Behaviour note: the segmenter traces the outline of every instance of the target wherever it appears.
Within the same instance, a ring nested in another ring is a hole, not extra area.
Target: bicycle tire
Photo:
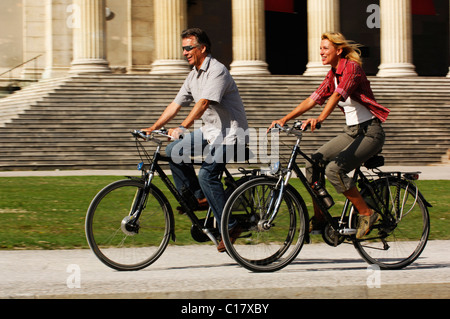
[[[103,263],[112,268],[121,271],[132,271],[145,268],[157,260],[166,248],[173,232],[173,214],[168,200],[159,189],[152,185],[149,187],[147,196],[145,200],[145,208],[141,214],[137,225],[133,229],[130,225],[130,217],[133,213],[136,201],[144,192],[145,185],[143,180],[128,179],[114,182],[105,187],[94,197],[87,211],[85,227],[86,237],[90,247],[94,253]]]
[[[273,272],[282,269],[295,259],[303,246],[308,224],[308,215],[306,206],[302,198],[292,186],[288,185],[285,190],[285,194],[278,213],[270,229],[262,229],[259,217],[263,214],[277,184],[277,179],[266,177],[261,177],[250,180],[236,189],[227,201],[223,212],[221,234],[228,254],[239,264],[249,270],[256,272]],[[233,244],[230,239],[228,226],[231,217],[238,221],[238,225],[243,231],[240,237]]]
[[[364,260],[370,264],[378,265],[382,269],[401,269],[409,265],[417,259],[425,248],[428,238],[430,230],[430,219],[428,210],[425,201],[415,185],[405,180],[394,177],[381,178],[372,182],[372,186],[382,197],[388,208],[387,212],[383,210],[381,221],[375,224],[371,232],[362,240],[354,239],[354,246]],[[402,207],[396,215],[393,207]],[[366,195],[367,189],[361,192],[363,197]],[[401,220],[395,222],[394,220],[401,216]],[[396,193],[397,186],[401,192]]]

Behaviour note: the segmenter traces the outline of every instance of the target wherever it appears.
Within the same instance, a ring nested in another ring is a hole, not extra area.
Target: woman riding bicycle
[[[271,127],[277,124],[282,126],[288,121],[301,115],[318,104],[322,105],[328,97],[328,101],[318,118],[310,118],[304,122],[302,128],[310,125],[313,132],[317,125],[325,120],[338,105],[344,113],[346,120],[346,125],[342,133],[322,146],[312,155],[312,159],[322,167],[325,167],[325,174],[338,193],[343,193],[352,203],[359,213],[357,239],[368,233],[371,227],[378,219],[379,215],[367,206],[353,181],[347,174],[373,156],[380,152],[384,143],[385,136],[381,123],[386,121],[389,110],[376,102],[368,80],[363,70],[358,45],[348,42],[341,33],[333,32],[327,32],[322,35],[320,53],[323,65],[331,65],[331,69],[322,83],[314,93],[283,118],[272,122]],[[322,229],[326,222],[319,208],[314,205],[314,217],[312,221],[313,230]],[[313,171],[313,166],[307,161],[306,170],[306,175],[311,186],[316,180],[317,172]]]

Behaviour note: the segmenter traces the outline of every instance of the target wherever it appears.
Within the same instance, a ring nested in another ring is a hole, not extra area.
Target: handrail
[[[0,73],[0,77],[7,73],[8,73],[28,63],[34,60],[36,60],[44,54],[41,54],[37,56],[22,63],[12,68],[7,71],[6,71],[1,74]]]

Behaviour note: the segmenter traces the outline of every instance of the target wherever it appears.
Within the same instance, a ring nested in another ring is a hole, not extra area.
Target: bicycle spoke
[[[298,198],[290,192],[286,192],[278,213],[272,224],[268,226],[265,219],[273,213],[266,210],[273,199],[275,182],[270,179],[260,179],[246,184],[236,190],[227,202],[222,221],[222,225],[228,225],[230,218],[234,218],[238,220],[243,231],[242,235],[232,244],[223,227],[222,232],[223,238],[229,254],[241,265],[253,271],[273,271],[281,269],[294,259],[302,247],[307,221],[303,210],[304,204],[300,203]],[[234,203],[246,203],[247,209],[241,208]],[[250,210],[253,214],[247,214]]]
[[[381,193],[381,197],[386,199],[388,204],[387,210],[382,213],[382,219],[363,240],[355,240],[354,245],[364,259],[368,262],[378,264],[381,268],[390,269],[396,269],[405,267],[414,261],[420,254],[424,248],[429,234],[429,217],[427,208],[421,199],[418,195],[418,190],[411,184],[405,181],[397,179],[383,179],[376,182],[373,186]]]
[[[134,215],[140,206],[137,202],[142,201],[144,181],[124,180],[109,185],[94,199],[88,211],[86,222],[86,232],[89,244],[99,259],[110,267],[120,270],[136,270],[147,266],[156,260],[161,255],[168,243],[170,232],[170,222],[165,205],[166,200],[161,199],[157,193],[150,191],[145,207],[138,217]]]

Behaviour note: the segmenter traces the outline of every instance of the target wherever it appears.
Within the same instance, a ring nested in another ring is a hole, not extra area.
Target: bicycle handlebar
[[[136,138],[140,138],[146,141],[155,140],[158,142],[161,142],[152,136],[157,135],[168,138],[170,140],[174,140],[173,136],[168,135],[168,131],[164,128],[159,129],[161,130],[156,130],[152,131],[149,135],[144,132],[140,130],[134,130],[131,134]],[[285,125],[283,127],[278,124],[275,124],[274,128],[280,129],[282,131],[286,132],[287,134],[291,134],[298,135],[310,128],[310,124],[303,129],[301,129],[302,123],[301,121],[296,121],[292,127]],[[317,122],[316,129],[320,129],[322,124]],[[299,132],[297,133],[293,133],[294,130]]]
[[[303,129],[301,128],[302,124],[302,122],[300,121],[296,121],[292,127],[290,127],[287,125],[282,126],[276,123],[274,127],[281,130],[282,131],[287,133],[288,134],[300,135],[301,133],[311,127],[311,125],[309,124]],[[316,128],[316,129],[320,129],[321,127],[321,123],[317,123]],[[293,132],[294,130],[299,132]]]
[[[172,136],[168,135],[168,131],[163,128],[161,129],[152,131],[149,136],[144,132],[140,130],[135,130],[132,132],[130,133],[136,138],[140,138],[146,141],[155,140],[158,142],[160,142],[152,135],[158,135],[164,137],[166,137],[171,140],[175,139]]]

